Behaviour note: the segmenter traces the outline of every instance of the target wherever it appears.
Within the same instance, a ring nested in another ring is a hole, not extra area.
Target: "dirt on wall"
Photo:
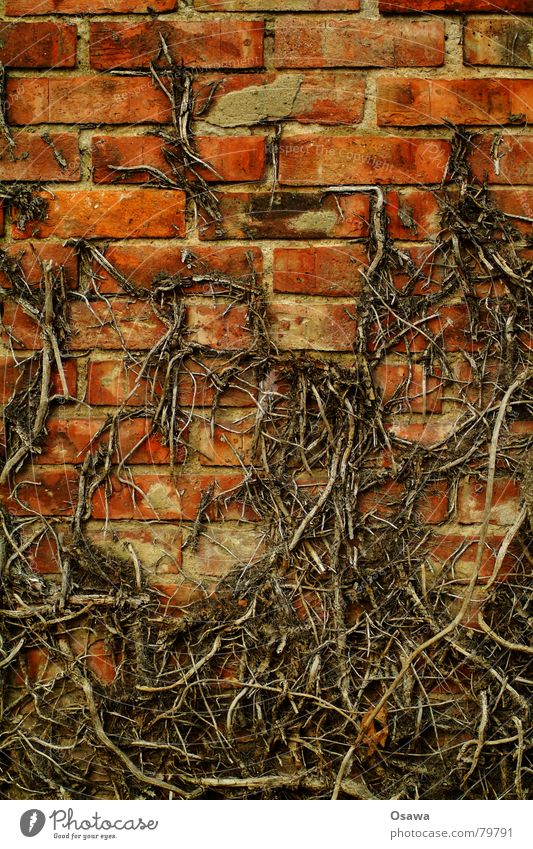
[[[529,777],[532,394],[531,332],[533,191],[532,80],[526,47],[532,31],[527,2],[311,0],[150,0],[40,0],[5,0],[0,42],[2,247],[0,252],[2,441],[0,574],[1,788],[2,798],[324,798],[341,799],[526,798]]]

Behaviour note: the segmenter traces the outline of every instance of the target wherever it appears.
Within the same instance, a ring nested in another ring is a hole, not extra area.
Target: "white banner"
[[[272,803],[269,809],[260,801],[163,801],[26,801],[0,801],[3,826],[1,844],[5,848],[47,849],[64,845],[71,849],[73,845],[111,846],[120,849],[195,847],[219,849],[341,849],[381,849],[385,847],[448,847],[452,849],[490,848],[529,849],[533,846],[530,803],[511,801],[484,802],[452,801],[409,802],[401,801],[349,801],[328,805],[318,801],[284,801]]]

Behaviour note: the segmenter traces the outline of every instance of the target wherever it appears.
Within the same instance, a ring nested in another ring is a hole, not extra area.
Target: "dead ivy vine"
[[[37,322],[43,349],[19,364],[24,378],[4,410],[7,448],[2,477],[12,488],[2,507],[0,665],[2,669],[0,791],[4,798],[115,798],[524,798],[531,771],[528,696],[532,653],[525,636],[532,623],[529,609],[531,489],[531,436],[514,435],[511,424],[532,417],[531,366],[525,338],[531,331],[533,264],[524,256],[529,242],[466,169],[469,133],[456,130],[446,181],[438,193],[442,225],[433,253],[443,278],[426,293],[427,273],[389,238],[382,193],[374,189],[368,255],[361,295],[353,300],[358,324],[352,358],[280,351],[271,334],[266,293],[250,259],[249,273],[240,279],[218,273],[190,254],[194,275],[158,275],[148,290],[125,278],[90,240],[76,242],[82,273],[78,291],[67,290],[61,270],[44,264],[40,288],[27,282],[21,261],[1,251],[0,267],[9,284],[0,294]],[[123,418],[145,415],[170,448],[173,468],[186,463],[179,451],[194,452],[186,434],[197,410],[180,406],[178,385],[191,364],[202,364],[213,392],[212,424],[223,392],[246,384],[255,401],[251,457],[239,456],[243,480],[239,490],[222,498],[213,487],[204,492],[196,522],[184,523],[185,545],[195,549],[216,513],[240,504],[243,520],[261,528],[263,544],[254,561],[233,569],[211,593],[184,608],[181,618],[163,615],[146,571],[130,544],[122,558],[93,542],[85,531],[95,491],[109,488],[111,473],[138,498],[126,457],[116,459],[117,430]],[[132,412],[127,402],[103,425],[97,444],[80,463],[77,506],[67,534],[62,522],[10,510],[25,463],[37,460],[50,410],[70,398],[62,367],[70,336],[69,308],[74,299],[106,300],[98,286],[102,270],[112,275],[129,299],[146,299],[166,329],[148,354],[124,350],[130,369],[152,384],[144,407]],[[462,411],[445,437],[428,445],[403,440],[389,428],[390,414],[406,403],[406,383],[386,402],[375,381],[375,369],[404,343],[407,361],[451,386]],[[443,485],[452,493],[445,521],[454,514],[458,486],[466,474],[486,484],[487,498],[472,579],[462,582],[455,569],[467,543],[458,546],[439,572],[428,565],[434,529],[424,522],[428,495]],[[181,68],[151,71],[173,106],[172,130],[162,132],[172,175],[149,173],[151,183],[184,187],[210,219],[220,221],[215,195],[201,175],[207,165],[197,155],[191,131],[192,77]],[[202,283],[219,303],[246,309],[250,343],[243,351],[221,351],[192,341],[186,322],[190,283]],[[488,532],[493,481],[500,471],[524,480],[524,507],[505,537],[484,588],[476,631],[460,625],[475,597]],[[446,348],[446,327],[431,329],[441,306],[466,303],[474,348],[467,353],[472,380],[459,378]],[[92,671],[87,654],[75,650],[78,630],[102,639],[118,670],[106,685]],[[30,547],[47,533],[58,543],[61,581],[33,573],[29,558]],[[1,190],[25,216],[45,214],[33,196],[18,186]],[[50,670],[41,678],[31,677],[27,657],[32,648],[47,652]],[[497,581],[504,556],[512,552],[514,566],[506,582]],[[63,394],[51,394],[51,369],[58,371]]]

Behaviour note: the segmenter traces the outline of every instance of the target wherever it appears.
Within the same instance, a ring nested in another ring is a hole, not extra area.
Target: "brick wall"
[[[193,601],[216,594],[219,579],[255,560],[265,544],[264,521],[240,501],[231,499],[253,467],[257,421],[265,397],[285,398],[287,376],[270,373],[266,384],[242,365],[255,340],[245,302],[232,303],[227,287],[253,278],[264,287],[270,338],[282,359],[311,353],[317,361],[353,369],[360,314],[368,305],[364,281],[376,249],[374,217],[380,198],[385,203],[386,243],[408,257],[417,275],[398,268],[390,278],[400,294],[407,284],[421,299],[439,291],[447,277],[434,247],[446,230],[440,199],[449,179],[455,125],[473,136],[464,161],[497,208],[512,217],[520,257],[531,259],[527,241],[533,210],[532,0],[189,0],[3,0],[0,59],[5,68],[5,128],[0,127],[0,180],[17,188],[28,184],[46,204],[45,216],[22,220],[5,193],[2,246],[4,261],[18,257],[30,288],[42,286],[44,262],[63,272],[70,328],[61,351],[62,368],[52,356],[51,405],[40,444],[8,473],[2,485],[3,506],[21,525],[30,567],[51,586],[61,587],[60,547],[74,519],[84,470],[109,438],[109,420],[120,410],[115,447],[100,485],[91,488],[83,526],[89,538],[121,559],[138,561],[144,585],[157,592],[162,613],[183,618]],[[483,381],[477,379],[486,323],[510,293],[499,268],[477,269],[474,290],[451,289],[450,296],[415,316],[408,334],[395,324],[384,347],[382,335],[370,342],[370,381],[384,408],[385,443],[367,463],[380,473],[354,502],[354,514],[370,528],[396,522],[409,488],[397,458],[426,451],[437,457],[464,417],[498,403],[499,367],[488,351]],[[433,475],[415,504],[414,521],[425,533],[427,582],[452,565],[450,599],[455,610],[474,570],[480,533],[484,550],[478,582],[461,622],[478,631],[477,611],[503,541],[509,546],[497,579],[514,571],[518,553],[509,534],[521,509],[520,462],[533,429],[524,409],[518,406],[504,428],[486,529],[488,429],[484,452],[466,458],[458,475]],[[164,367],[140,365],[168,331],[168,315],[147,295],[154,282],[180,274],[184,356],[172,389],[180,415],[179,441],[154,423],[164,391]],[[3,346],[0,351],[2,403],[33,380],[46,337],[36,317],[9,296],[11,284],[4,265]],[[177,181],[164,132],[172,123],[172,105],[150,68],[164,80],[167,57],[186,69],[193,97],[190,136],[201,163],[190,183]],[[89,656],[89,669],[106,686],[114,681],[118,662],[99,633],[76,650]],[[531,328],[526,319],[513,329],[515,376],[527,359]],[[31,680],[50,674],[47,654],[34,644],[24,660]],[[207,491],[216,495],[197,545],[187,545]],[[325,488],[320,458],[314,468],[299,468],[296,486]],[[30,426],[35,406],[18,411]],[[434,354],[435,343],[444,354],[446,369]],[[240,369],[227,380],[233,358]]]

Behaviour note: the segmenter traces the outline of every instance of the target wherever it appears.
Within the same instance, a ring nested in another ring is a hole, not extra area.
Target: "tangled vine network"
[[[530,339],[533,271],[525,223],[499,210],[487,190],[468,170],[469,133],[454,127],[453,152],[438,197],[441,225],[424,268],[390,239],[383,192],[372,186],[368,264],[352,309],[358,320],[351,355],[281,351],[271,331],[267,294],[250,258],[248,274],[233,278],[197,261],[195,277],[159,273],[149,289],[136,286],[89,240],[74,244],[80,260],[79,289],[67,288],[61,268],[44,262],[39,287],[27,280],[20,258],[1,251],[0,267],[7,282],[0,296],[38,324],[43,347],[20,363],[21,378],[4,410],[6,445],[1,481],[10,490],[1,507],[1,792],[4,798],[271,798],[421,799],[426,798],[524,798],[531,773],[528,691],[531,680],[529,587],[533,512],[533,457],[530,434],[518,425],[532,416]],[[142,413],[170,449],[173,473],[184,468],[195,448],[187,436],[197,409],[179,404],[178,385],[192,367],[201,367],[212,393],[211,423],[223,392],[235,388],[252,398],[249,452],[235,450],[242,476],[231,492],[203,491],[196,520],[182,523],[185,546],[194,551],[215,520],[257,528],[261,539],[254,557],[236,565],[213,587],[196,586],[196,596],[175,615],[167,615],[132,545],[121,555],[91,538],[86,529],[96,491],[109,498],[112,475],[139,497],[126,457],[116,459],[119,423]],[[97,445],[80,461],[77,505],[69,523],[15,509],[21,471],[38,456],[51,411],[59,404],[73,403],[62,363],[69,352],[72,303],[110,306],[98,283],[101,270],[113,276],[126,297],[145,300],[166,329],[149,353],[126,350],[130,372],[151,385],[140,413],[124,403],[102,426]],[[163,134],[172,176],[151,169],[149,184],[185,188],[199,218],[221,225],[216,196],[202,177],[206,166],[196,151],[191,125],[193,99],[190,76],[181,68],[151,71],[172,102],[174,122]],[[398,350],[429,378],[419,392],[429,405],[434,385],[445,385],[458,413],[445,434],[431,440],[409,441],[390,425],[392,412],[405,402],[405,382],[387,399],[374,378],[387,355]],[[469,574],[455,568],[470,541],[463,541],[436,566],[428,554],[435,545],[435,525],[426,521],[440,492],[451,492],[439,521],[451,521],[465,474],[482,484],[486,494]],[[250,344],[243,350],[223,350],[192,341],[186,325],[190,284],[201,283],[216,302],[245,315]],[[501,474],[519,481],[523,507],[486,565],[493,495]],[[102,682],[75,641],[80,629],[99,637],[117,666],[111,681]],[[27,553],[45,533],[57,542],[61,577],[36,574]],[[22,221],[47,215],[34,190],[2,185],[0,192]],[[468,308],[466,378],[447,342],[457,305]],[[34,649],[47,653],[48,674],[35,678],[24,659]]]

